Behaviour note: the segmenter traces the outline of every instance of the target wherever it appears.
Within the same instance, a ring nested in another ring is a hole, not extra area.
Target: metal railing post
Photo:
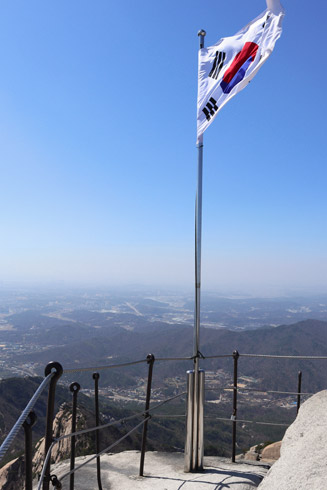
[[[70,386],[70,390],[72,393],[72,421],[71,432],[74,433],[76,432],[76,428],[77,406],[77,399],[78,391],[80,390],[80,386],[78,382],[73,382]],[[71,436],[71,448],[70,467],[70,471],[74,470],[75,464],[75,436]],[[74,471],[70,476],[70,490],[74,490]]]
[[[298,413],[300,408],[301,402],[301,395],[302,377],[302,371],[299,371],[298,374],[298,387],[297,391],[298,395],[297,396],[297,415]]]
[[[151,393],[152,379],[153,367],[155,360],[154,354],[147,354],[147,362],[149,367],[148,370],[148,376],[147,387],[145,407],[145,411],[144,416],[145,418],[149,416],[148,411],[150,407],[150,401]],[[141,450],[139,476],[143,476],[144,472],[144,463],[145,455],[146,441],[147,433],[148,421],[146,421],[143,426]]]
[[[236,450],[236,425],[237,415],[237,405],[238,371],[238,365],[239,353],[236,349],[233,353],[234,366],[233,381],[233,404],[232,421],[233,419],[232,426],[232,462],[235,462]]]
[[[194,370],[187,370],[187,388],[186,425],[185,449],[184,454],[184,472],[190,472],[192,469],[192,459],[193,437],[193,430],[194,398]]]
[[[26,420],[24,421],[23,426],[25,434],[25,490],[32,490],[33,486],[32,460],[32,428],[36,422],[37,417],[34,411],[31,411]]]
[[[45,458],[52,442],[53,436],[53,423],[54,415],[55,393],[56,385],[63,372],[63,369],[60,363],[56,362],[51,362],[46,365],[45,371],[45,376],[48,376],[51,372],[55,371],[54,375],[51,379],[48,394],[47,410],[46,419],[45,443],[44,454],[44,458]],[[45,470],[45,475],[43,483],[43,490],[49,490],[50,480],[50,459]]]
[[[95,418],[96,426],[97,428],[100,424],[99,402],[98,391],[98,383],[100,376],[98,372],[94,372],[96,373],[93,373],[94,385],[95,407]],[[101,473],[100,455],[96,459],[98,490],[102,490]],[[100,437],[99,430],[95,430],[96,448],[97,455],[100,451]]]

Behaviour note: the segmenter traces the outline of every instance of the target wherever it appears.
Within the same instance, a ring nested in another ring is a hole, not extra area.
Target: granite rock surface
[[[326,440],[327,426],[327,389],[316,394],[309,399],[301,406],[297,418],[287,430],[284,436],[281,446],[281,455],[279,459],[272,467],[259,487],[260,490],[323,490],[327,489],[327,448]]]
[[[187,490],[206,490],[234,488],[238,490],[252,490],[258,486],[267,472],[268,468],[259,464],[231,463],[229,459],[214,457],[204,457],[205,468],[204,472],[184,473],[184,455],[180,453],[147,452],[145,458],[144,477],[138,477],[140,455],[139,451],[125,451],[117,454],[105,454],[101,459],[102,489],[119,490],[176,490],[180,489]],[[89,490],[97,487],[96,470],[96,464],[94,460],[75,475],[75,488],[79,490]],[[67,461],[51,466],[51,474],[55,474],[59,479],[70,469]],[[62,480],[62,490],[69,490],[69,476]],[[85,456],[76,459],[76,466],[86,461],[90,456]]]

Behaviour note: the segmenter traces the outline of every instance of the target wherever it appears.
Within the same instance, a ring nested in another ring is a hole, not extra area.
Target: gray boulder
[[[326,469],[327,455],[327,391],[325,390],[314,395],[301,406],[297,417],[293,424],[287,429],[281,445],[281,455],[279,459],[269,471],[267,475],[259,486],[259,490],[325,490],[327,487],[327,473]]]

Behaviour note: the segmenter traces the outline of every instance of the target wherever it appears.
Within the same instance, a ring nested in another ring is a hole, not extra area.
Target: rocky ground
[[[261,461],[257,461],[259,454],[255,446],[233,465],[229,459],[216,457],[204,457],[204,472],[184,473],[184,455],[180,453],[147,452],[145,459],[144,477],[138,477],[140,455],[139,451],[125,451],[115,454],[105,454],[101,456],[102,484],[103,489],[118,490],[179,490],[202,490],[232,488],[237,486],[237,490],[251,490],[258,487],[263,490],[325,490],[327,486],[326,462],[327,458],[326,430],[327,426],[327,389],[314,395],[302,405],[295,421],[287,430],[282,442],[275,443],[263,449],[261,456]],[[19,458],[6,465],[0,472],[0,488],[7,490],[17,490],[23,487],[23,460]],[[89,490],[97,487],[96,458],[75,474],[75,488],[79,490]],[[65,460],[51,465],[51,474],[62,480],[63,490],[69,489],[69,461]],[[69,447],[61,447],[58,456],[68,458]],[[82,456],[76,459],[76,467],[86,462],[91,456]],[[62,407],[62,415],[58,424],[61,433],[66,431],[59,426],[66,418],[65,407]],[[270,464],[279,457],[276,463],[270,468]],[[37,490],[37,481],[33,487]]]
[[[101,459],[102,481],[103,489],[118,490],[177,490],[181,488],[185,490],[209,490],[213,488],[237,488],[237,490],[252,490],[258,486],[267,472],[269,466],[254,462],[244,463],[246,462],[232,464],[229,459],[214,457],[204,457],[205,469],[202,473],[184,473],[184,455],[180,453],[170,453],[146,452],[144,477],[138,477],[140,455],[139,451],[126,451],[118,454],[104,455]],[[79,490],[89,490],[97,487],[95,459],[91,464],[84,467],[81,471],[76,473],[75,482],[75,488]],[[65,461],[51,467],[51,474],[55,474],[60,479],[69,469],[69,462]],[[69,490],[69,476],[62,480],[63,490]],[[76,461],[76,466],[86,461],[87,457],[79,457]]]

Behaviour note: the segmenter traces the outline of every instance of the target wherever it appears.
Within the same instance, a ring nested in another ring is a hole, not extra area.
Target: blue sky
[[[75,0],[55,2],[12,0],[0,4],[0,169],[1,239],[0,280],[96,282],[114,285],[129,283],[194,286],[194,201],[196,185],[196,110],[198,29],[207,30],[206,45],[215,44],[220,37],[232,35],[266,8],[265,0],[148,1],[123,1],[119,2]],[[325,1],[283,0],[286,13],[283,33],[271,57],[249,86],[226,105],[205,134],[204,145],[203,249],[203,288],[220,290],[295,291],[314,290],[327,292],[326,165],[325,21],[327,10]]]

